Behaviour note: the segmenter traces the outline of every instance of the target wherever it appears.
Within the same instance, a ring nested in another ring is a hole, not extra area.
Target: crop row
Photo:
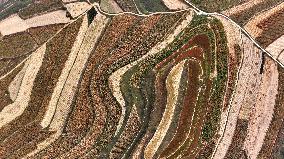
[[[136,5],[139,9],[142,12],[146,14],[150,12],[164,12],[169,11],[169,10],[165,4],[164,4],[163,0],[153,0],[149,1],[141,0],[134,0],[136,4]]]
[[[257,27],[261,28],[263,31],[260,36],[259,35],[256,39],[262,46],[266,47],[284,34],[284,9],[282,9],[274,14],[270,17],[258,24]]]
[[[105,125],[106,112],[105,107],[95,103],[92,99],[92,95],[90,91],[90,86],[93,74],[93,68],[96,67],[98,62],[102,60],[111,47],[112,47],[128,27],[132,25],[136,18],[132,16],[118,16],[113,18],[97,46],[93,51],[90,57],[85,69],[75,97],[76,97],[72,104],[72,109],[66,121],[66,127],[64,131],[68,135],[61,136],[52,144],[46,149],[42,152],[36,155],[36,157],[54,157],[68,151],[80,142],[81,138],[83,137],[91,139],[85,146],[81,148],[83,153],[92,147],[98,136],[101,132]],[[101,114],[97,116],[94,116],[94,113]],[[84,119],[89,118],[89,122],[80,118]],[[96,123],[96,129],[91,128],[95,125]]]
[[[71,24],[61,32],[51,41],[47,44],[47,48],[44,57],[43,62],[34,82],[29,102],[27,107],[21,115],[14,120],[9,123],[5,125],[0,129],[1,135],[0,141],[5,140],[10,134],[19,135],[27,131],[28,127],[32,125],[39,125],[42,118],[45,112],[50,99],[54,88],[70,52],[73,44],[76,38],[77,33],[80,27],[81,21],[79,18],[79,20]],[[40,135],[41,131],[29,132],[35,136]],[[21,141],[29,141],[29,138],[26,136],[22,136]],[[10,144],[17,141],[17,138],[15,138],[9,142]],[[22,146],[29,143],[30,142],[24,142]]]
[[[128,12],[138,13],[138,11],[135,5],[135,2],[132,0],[115,0],[116,2],[123,11]]]
[[[243,151],[243,147],[245,139],[247,134],[247,130],[249,121],[244,119],[238,119],[237,122],[236,127],[234,131],[234,135],[232,141],[233,141],[229,147],[228,152],[227,150],[226,154],[225,158],[227,159],[236,158],[244,158],[246,154],[244,153],[247,153]]]
[[[24,0],[26,1],[18,0],[9,0],[4,3],[1,3],[0,5],[0,9],[1,13],[0,16],[0,20],[4,19],[13,14],[18,13],[19,10],[26,7],[27,6],[33,2],[33,0]],[[8,10],[7,7],[7,6],[9,6]]]
[[[280,0],[272,0],[268,1],[266,0],[259,3],[260,4],[254,5],[254,6],[243,11],[232,15],[230,15],[230,18],[242,26],[244,26],[250,19],[251,18],[255,15],[267,9],[277,5],[278,4],[284,1]]]
[[[0,60],[0,76],[2,76],[6,74],[14,68],[27,57],[27,55],[23,55],[25,56],[22,56],[14,58],[10,58],[6,59],[6,58]]]
[[[216,1],[206,0],[193,0],[190,2],[196,5],[196,6],[202,10],[206,11],[207,12],[219,12],[234,6],[239,5],[244,2],[240,1],[242,0],[233,0],[229,1],[223,0]]]
[[[144,54],[148,52],[150,48],[156,44],[167,32],[167,30],[160,30],[160,32],[154,31],[160,27],[163,28],[171,28],[169,27],[161,27],[169,24],[169,20],[171,23],[171,25],[176,22],[177,19],[172,18],[172,20],[165,18],[160,18],[160,16],[154,16],[143,20],[136,23],[137,27],[129,29],[123,38],[121,38],[123,45],[116,45],[112,49],[114,51],[108,59],[110,63],[103,64],[106,65],[99,68],[102,69],[105,67],[106,71],[97,71],[98,73],[105,72],[107,73],[103,76],[93,76],[97,79],[92,81],[100,82],[95,86],[98,88],[93,90],[100,90],[95,94],[102,94],[108,101],[103,102],[111,105],[115,104],[114,102],[110,103],[111,101],[116,100],[111,96],[108,95],[112,93],[111,92],[108,87],[103,86],[108,84],[107,80],[111,73],[130,62],[136,60]],[[128,147],[127,143],[132,140],[130,135],[125,141],[114,144],[114,149],[112,150],[110,155],[116,155],[114,156],[121,155],[125,148],[121,147],[120,154],[113,154],[117,151],[114,150],[120,145],[126,145],[122,143],[126,143]],[[131,96],[140,97],[136,94],[140,91],[136,89],[137,91],[134,90],[130,92]],[[108,144],[106,143],[102,143],[98,142],[99,146],[96,146],[96,149],[101,150],[99,145]],[[123,129],[127,130],[126,123],[124,123],[122,127],[122,131]],[[138,104],[137,108],[138,114],[142,108]],[[129,113],[131,109],[128,105],[127,107],[129,111],[126,111]],[[135,101],[142,101],[144,100],[139,98]],[[121,137],[123,131],[117,135]],[[115,143],[116,139],[111,142]],[[126,98],[126,101],[131,101]],[[121,42],[116,42],[118,44]],[[129,48],[125,49],[124,47]],[[126,52],[123,54],[121,53]]]

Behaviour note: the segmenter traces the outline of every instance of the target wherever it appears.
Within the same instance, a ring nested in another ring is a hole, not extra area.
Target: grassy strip
[[[211,99],[210,99],[212,107],[212,114],[210,115],[211,119],[210,122],[206,122],[204,131],[203,135],[203,139],[208,142],[213,136],[216,132],[219,126],[218,122],[219,122],[220,117],[222,108],[223,98],[225,94],[227,78],[227,63],[228,49],[226,43],[227,45],[226,35],[223,29],[221,22],[216,19],[215,19],[213,23],[211,24],[215,33],[217,40],[217,58],[216,56],[217,64],[217,73],[218,73],[216,78],[213,82],[213,90]]]

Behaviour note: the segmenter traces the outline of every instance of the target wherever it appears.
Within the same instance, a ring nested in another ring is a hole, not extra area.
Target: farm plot
[[[2,1],[4,2],[0,3],[0,21],[4,19],[13,14],[17,13],[20,9],[24,8],[30,4],[32,4],[33,1],[31,0],[27,0],[23,1],[19,0],[8,0],[6,1]]]
[[[165,4],[164,4],[162,0],[150,0],[152,1],[146,0],[134,0],[136,4],[136,5],[141,12],[144,13],[158,12],[162,12],[169,11],[169,10]]]
[[[175,10],[184,9],[188,8],[188,5],[183,2],[179,0],[163,0],[163,2],[167,7],[168,8],[171,10]]]
[[[0,41],[0,59],[5,58],[13,58],[29,54],[37,48],[38,46],[37,44],[31,36],[26,32],[19,32],[21,33],[10,34],[12,35],[4,36]]]
[[[80,19],[72,24],[68,27],[67,27],[50,42],[46,44],[46,50],[42,58],[42,62],[40,66],[33,62],[30,69],[38,70],[38,72],[26,71],[32,75],[26,75],[26,79],[29,85],[22,83],[22,92],[19,97],[13,105],[18,105],[18,109],[14,106],[9,106],[5,107],[1,114],[2,123],[0,131],[1,131],[1,141],[5,140],[5,142],[1,142],[1,147],[6,147],[4,151],[1,151],[1,159],[11,155],[18,152],[15,151],[18,150],[22,153],[23,150],[26,153],[32,150],[26,147],[34,146],[38,142],[42,141],[43,139],[52,134],[48,131],[42,131],[39,125],[39,123],[45,111],[55,85],[69,53],[72,46],[72,39],[74,42],[76,35],[77,31],[80,26]],[[40,54],[36,52],[33,56],[36,58],[40,58]],[[21,139],[21,143],[15,142],[18,137],[22,138]],[[12,132],[16,138],[8,138]],[[36,76],[33,83],[29,78],[33,78],[33,76]],[[66,44],[58,48],[58,43]],[[28,136],[22,132],[30,132]],[[40,63],[40,60],[33,59],[36,61]],[[17,112],[10,111],[10,108]],[[64,37],[68,34],[69,38]],[[34,69],[33,67],[37,67],[39,69]],[[9,113],[13,113],[13,115],[8,115]],[[12,146],[16,143],[18,146]],[[20,100],[21,104],[17,104]],[[28,90],[24,89],[26,86]],[[22,98],[25,99],[23,103]],[[8,114],[4,115],[6,111]],[[25,142],[27,141],[34,141],[32,142]],[[39,136],[36,139],[35,136]]]
[[[283,28],[284,22],[284,2],[281,9],[281,10],[276,11],[275,13],[268,17],[264,20],[260,22],[257,26],[258,27],[264,31],[255,39],[263,46],[266,47],[274,41],[279,38],[284,34],[284,26]]]
[[[18,12],[19,16],[23,19],[28,19],[32,17],[47,13],[48,12],[50,12],[64,8],[63,7],[62,2],[59,0],[40,0],[35,3],[33,3],[24,8],[23,8]]]
[[[63,16],[63,10],[49,12],[24,20],[29,21],[27,29],[2,36],[0,45],[6,51],[0,54],[0,82],[0,158],[179,158],[262,158],[280,155],[283,138],[283,87],[283,69],[258,49],[253,42],[228,20],[219,16],[207,16],[198,14],[191,9],[167,13],[159,13],[143,16],[130,13],[111,14],[101,13],[95,3],[93,8],[86,2],[71,2],[63,1],[72,18],[61,24],[56,18],[49,20],[56,23],[47,23],[43,17],[59,12]],[[115,9],[149,13],[153,10],[158,10],[160,6],[148,7],[155,2],[137,1],[117,1],[108,2],[117,5]],[[22,48],[16,36],[32,40],[32,44]],[[215,3],[207,6],[211,9],[219,9]],[[39,25],[30,28],[36,21]],[[224,3],[221,10],[229,6]]]
[[[9,35],[21,32],[23,32],[30,28],[38,27],[55,24],[64,24],[70,22],[71,22],[70,18],[66,17],[66,11],[61,10],[57,10],[59,11],[56,11],[41,15],[24,20],[22,19],[17,15],[12,15],[5,19],[1,21],[0,22],[0,31],[3,36]]]
[[[115,0],[115,1],[118,5],[123,11],[128,12],[139,13],[139,11],[136,5],[135,1],[131,0]]]
[[[241,0],[229,0],[231,1],[223,0],[216,1],[214,0],[191,0],[193,1],[189,1],[192,3],[202,10],[206,11],[207,12],[217,12],[224,11],[226,9],[230,8],[234,6],[240,5],[240,4],[244,2]]]
[[[284,1],[280,0],[273,0],[267,1],[269,0],[265,0],[258,3],[254,4],[255,5],[251,7],[246,9],[241,12],[238,12],[234,14],[231,14],[229,17],[240,25],[243,26],[247,23],[248,23],[251,18],[256,15],[268,9],[272,8],[276,6],[282,2]]]
[[[116,0],[101,0],[100,2],[100,6],[103,11],[110,13],[116,13],[123,12],[123,11],[115,1]]]

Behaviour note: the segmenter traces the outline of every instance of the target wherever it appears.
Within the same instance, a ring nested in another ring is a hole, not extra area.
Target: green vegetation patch
[[[223,29],[222,23],[216,19],[213,20],[211,24],[215,33],[217,40],[217,58],[216,56],[217,64],[217,77],[214,79],[213,84],[213,90],[212,95],[210,99],[212,107],[212,111],[209,116],[210,116],[210,118],[206,123],[204,127],[203,136],[204,141],[209,141],[217,131],[219,126],[219,122],[222,108],[223,100],[224,94],[225,96],[227,77],[227,68],[228,64],[227,60],[228,54],[227,42],[226,35]]]
[[[2,133],[0,137],[0,141],[4,140],[8,135],[20,129],[25,127],[29,122],[36,121],[41,121],[44,114],[46,110],[46,106],[47,106],[60,75],[70,52],[73,44],[75,40],[80,27],[81,26],[82,18],[72,23],[61,32],[51,41],[47,45],[42,64],[35,79],[32,90],[28,106],[24,111],[22,115],[16,118],[16,119],[2,127],[0,130]]]

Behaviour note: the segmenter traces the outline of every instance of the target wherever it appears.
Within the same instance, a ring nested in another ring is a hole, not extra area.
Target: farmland
[[[172,1],[162,0],[149,1],[141,0],[104,0],[98,1],[56,0],[38,0],[22,5],[20,9],[4,14],[0,23],[0,158],[144,158],[149,159],[156,158],[217,159],[248,158],[252,159],[263,158],[281,158],[283,143],[284,87],[283,82],[284,78],[283,29],[283,4],[276,0],[269,4],[265,0],[253,3],[249,1],[192,1],[199,9],[211,12],[221,12],[240,24],[240,27],[226,17],[216,14],[201,14],[181,0]],[[0,1],[0,13],[3,6],[7,6],[8,1]],[[263,48],[272,55],[266,53]]]

